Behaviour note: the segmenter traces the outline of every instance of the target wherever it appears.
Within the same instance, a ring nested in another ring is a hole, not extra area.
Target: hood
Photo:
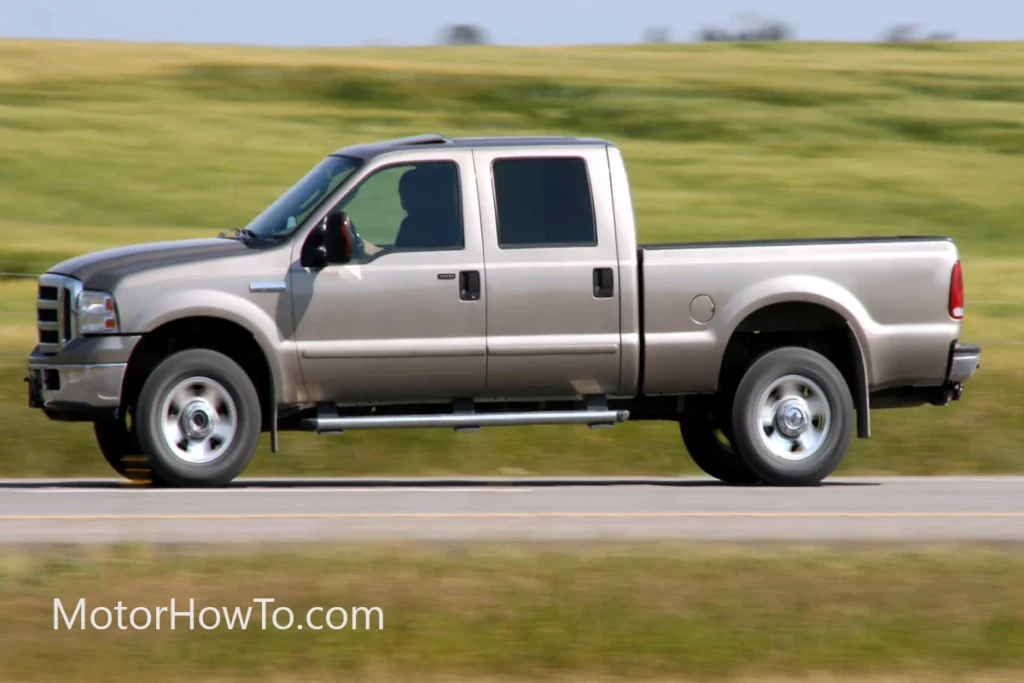
[[[139,272],[171,266],[240,256],[251,253],[251,249],[241,240],[218,238],[209,238],[144,244],[101,251],[76,257],[62,262],[51,268],[48,272],[72,277],[81,281],[85,289],[112,292],[123,279]]]

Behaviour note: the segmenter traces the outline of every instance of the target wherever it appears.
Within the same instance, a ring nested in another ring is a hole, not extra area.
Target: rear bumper
[[[958,344],[952,346],[947,374],[947,381],[956,384],[961,384],[973,376],[980,365],[981,346]]]
[[[871,394],[871,407],[880,409],[891,408],[902,408],[930,404],[936,406],[944,406],[961,398],[965,382],[972,377],[980,366],[981,349],[979,346],[955,343],[950,348],[944,382],[937,386],[912,386],[893,388]]]
[[[945,383],[941,388],[941,400],[931,402],[936,405],[945,405],[952,401],[959,401],[963,392],[964,382],[971,378],[980,366],[981,346],[954,343],[951,348]]]

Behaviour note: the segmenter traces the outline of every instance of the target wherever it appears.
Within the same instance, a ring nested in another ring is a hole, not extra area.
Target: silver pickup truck
[[[958,252],[951,238],[905,237],[638,245],[629,182],[621,152],[606,140],[550,137],[458,138],[426,135],[344,148],[328,156],[245,228],[215,238],[140,245],[85,255],[56,265],[38,281],[38,344],[28,360],[29,403],[54,420],[93,421],[100,450],[116,471],[127,478],[174,486],[223,486],[245,471],[264,432],[276,452],[282,429],[334,433],[358,429],[442,427],[468,432],[486,426],[575,424],[606,428],[630,419],[677,421],[686,449],[703,471],[725,482],[815,486],[837,468],[855,435],[870,436],[869,408],[944,405],[957,398],[979,364],[980,348],[959,343],[965,301]]]

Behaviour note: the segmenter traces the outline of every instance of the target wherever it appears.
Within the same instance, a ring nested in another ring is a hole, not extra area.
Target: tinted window
[[[435,250],[462,249],[464,241],[458,169],[454,162],[426,162],[385,167],[370,175],[335,208],[347,211],[356,230],[370,247],[385,250]]]
[[[493,164],[493,171],[496,200],[498,240],[500,247],[596,246],[596,233],[592,198],[585,161],[581,158],[521,158],[496,160]]]

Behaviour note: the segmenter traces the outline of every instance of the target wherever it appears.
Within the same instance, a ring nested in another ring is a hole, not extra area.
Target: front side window
[[[496,201],[498,241],[501,248],[596,246],[597,240],[592,196],[585,160],[577,157],[561,158],[519,158],[494,160],[492,168]]]
[[[465,245],[457,163],[445,161],[404,164],[385,167],[372,173],[344,198],[334,210],[344,210],[350,218],[353,227],[365,244],[366,260],[382,251],[459,250]]]
[[[340,156],[329,156],[312,169],[308,174],[281,196],[245,227],[260,238],[279,238],[288,236],[336,189],[358,168],[361,162],[355,158]]]

